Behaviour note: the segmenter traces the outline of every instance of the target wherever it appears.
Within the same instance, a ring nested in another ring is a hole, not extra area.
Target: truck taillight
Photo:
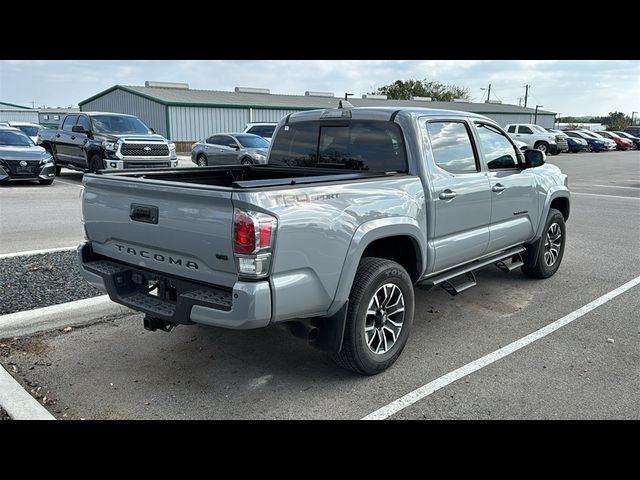
[[[238,271],[241,275],[253,278],[259,278],[268,275],[271,261],[271,253],[277,226],[277,219],[270,215],[257,212],[241,210],[236,208],[234,212],[234,250]]]

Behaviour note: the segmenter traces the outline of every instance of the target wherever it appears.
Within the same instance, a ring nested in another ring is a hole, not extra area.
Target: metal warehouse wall
[[[0,121],[18,121],[23,122],[38,123],[38,112],[36,111],[15,110],[15,109],[6,110],[2,109],[0,112]]]
[[[482,113],[482,115],[489,117],[503,127],[509,124],[520,123],[534,123],[534,114],[519,114],[497,113]],[[538,114],[537,119],[537,124],[546,128],[554,128],[555,115],[542,114]]]
[[[248,121],[264,121],[275,122],[297,110],[284,110],[237,108],[191,107],[173,107],[169,107],[171,140],[176,141],[192,141],[201,140],[214,133],[233,132],[243,131]]]
[[[135,115],[152,128],[159,134],[166,136],[166,107],[161,104],[145,98],[120,90],[115,90],[80,106],[80,111],[97,111],[119,113]]]
[[[252,118],[250,121],[255,122],[278,122],[287,115],[294,113],[299,112],[299,110],[285,110],[263,109],[254,109],[256,108],[252,109],[251,108]]]

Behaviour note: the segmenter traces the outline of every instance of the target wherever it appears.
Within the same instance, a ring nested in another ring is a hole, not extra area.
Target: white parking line
[[[580,192],[571,191],[571,195],[583,195],[587,196],[604,197],[614,198],[625,199],[629,199],[640,200],[640,197],[622,196],[615,195],[597,194],[590,193]]]
[[[639,189],[639,187],[630,187],[624,186],[604,185],[599,185],[595,184],[591,186],[598,187],[612,188],[625,189],[629,189],[638,191]]]
[[[75,250],[77,247],[77,245],[73,246],[65,247],[61,247],[46,249],[36,250],[16,252],[10,253],[0,254],[0,259],[16,257],[21,256],[26,256],[33,255],[42,254],[61,251],[66,251]]]
[[[435,380],[424,385],[383,407],[366,416],[361,420],[382,420],[421,400],[442,388],[507,356],[565,326],[630,289],[640,284],[640,275],[628,282],[565,316],[538,330],[497,350],[442,376]]]
[[[82,184],[80,183],[75,183],[63,180],[59,179],[61,178],[56,178],[55,180],[56,184],[57,182],[76,187],[82,187]]]

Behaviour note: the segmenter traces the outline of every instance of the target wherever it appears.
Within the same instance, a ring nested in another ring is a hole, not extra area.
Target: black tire
[[[587,147],[587,151],[589,152],[593,152],[594,150],[594,148],[590,143]]]
[[[522,269],[523,273],[531,277],[541,279],[548,278],[554,275],[560,266],[565,248],[566,238],[566,230],[564,218],[560,211],[550,208],[545,225],[538,254],[535,265],[531,267],[523,266]],[[547,245],[548,245],[550,229],[554,224],[558,224],[561,234],[559,251],[553,263],[550,266],[545,258],[545,253],[548,250]]]
[[[246,157],[242,159],[241,162],[242,165],[249,165],[253,164],[253,161],[249,158]]]
[[[339,353],[334,355],[334,360],[342,367],[363,375],[372,375],[380,373],[392,365],[400,355],[408,339],[414,315],[414,292],[411,278],[403,267],[397,263],[390,260],[374,257],[366,257],[361,260],[354,280],[350,295],[342,349]],[[401,327],[395,341],[385,353],[374,353],[367,344],[365,329],[368,306],[376,292],[384,286],[390,283],[398,287],[403,297],[404,303],[404,315]]]
[[[199,154],[197,158],[197,165],[201,167],[206,166],[208,166],[208,161],[206,155],[202,154]]]
[[[96,173],[100,170],[104,168],[104,164],[102,156],[97,153],[92,155],[89,161],[88,168],[89,166],[89,172],[92,173]]]
[[[540,141],[535,143],[534,148],[542,151],[546,153],[550,152],[549,151],[549,145],[548,143],[543,141]]]
[[[54,179],[43,180],[41,179],[40,178],[39,183],[42,185],[51,185],[53,183]]]

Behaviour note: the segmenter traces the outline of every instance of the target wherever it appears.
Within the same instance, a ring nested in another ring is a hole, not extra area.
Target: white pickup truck
[[[561,153],[557,143],[557,139],[555,134],[549,132],[539,125],[533,124],[510,124],[505,127],[506,131],[511,138],[526,143],[529,148],[536,149],[554,155]]]

